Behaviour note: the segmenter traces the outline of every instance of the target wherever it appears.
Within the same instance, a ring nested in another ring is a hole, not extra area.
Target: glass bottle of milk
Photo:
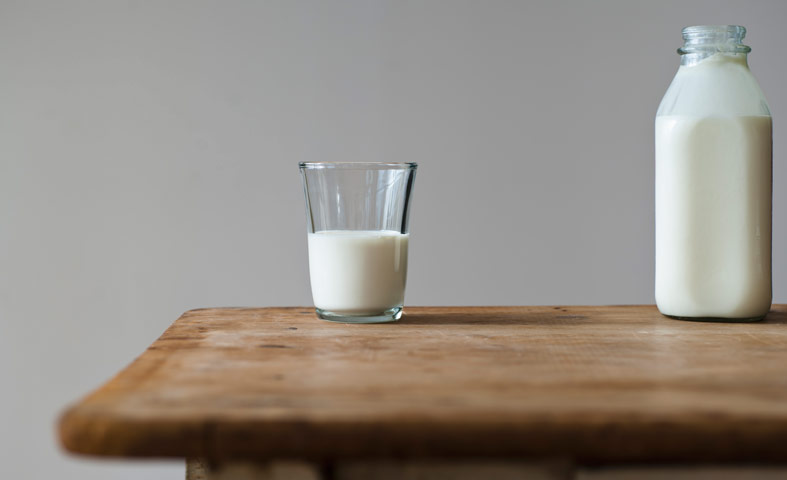
[[[772,125],[770,113],[763,93],[748,67],[747,55],[751,48],[742,44],[746,29],[740,26],[690,26],[683,30],[684,45],[678,51],[681,56],[680,66],[659,107],[655,123],[656,179],[656,302],[661,313],[667,316],[697,320],[750,321],[762,319],[770,309],[772,295],[771,290]]]

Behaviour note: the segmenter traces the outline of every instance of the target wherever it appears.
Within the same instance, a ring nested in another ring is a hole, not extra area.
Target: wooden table
[[[408,307],[402,320],[393,324],[367,325],[336,324],[317,319],[310,308],[203,309],[186,312],[130,366],[63,414],[59,424],[60,442],[73,453],[113,457],[173,457],[207,459],[207,475],[219,478],[220,466],[251,460],[257,465],[283,458],[325,467],[384,459],[400,461],[488,462],[534,460],[573,466],[619,463],[787,463],[787,305],[775,305],[764,322],[745,324],[702,323],[674,320],[661,316],[653,306],[569,307]]]

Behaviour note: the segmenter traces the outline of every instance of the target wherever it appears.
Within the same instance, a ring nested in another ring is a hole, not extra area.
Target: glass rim
[[[368,170],[400,170],[417,169],[417,162],[411,162],[391,163],[385,162],[299,162],[299,168],[303,170],[322,169]]]

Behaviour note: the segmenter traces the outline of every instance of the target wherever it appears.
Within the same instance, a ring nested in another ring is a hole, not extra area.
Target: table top
[[[654,306],[408,307],[399,323],[371,325],[338,324],[319,320],[310,308],[241,308],[201,309],[187,312],[125,370],[62,414],[59,425],[60,442],[71,452],[103,456],[160,457],[341,459],[346,458],[561,457],[585,464],[616,462],[787,462],[787,305],[775,305],[764,322],[743,324],[689,322],[662,317]]]

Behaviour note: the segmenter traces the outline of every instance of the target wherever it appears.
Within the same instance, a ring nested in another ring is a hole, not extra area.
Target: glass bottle
[[[656,187],[656,302],[661,313],[668,316],[696,320],[751,321],[762,319],[769,311],[772,297],[771,279],[772,128],[770,112],[761,89],[748,67],[747,54],[752,50],[741,42],[747,30],[739,25],[694,26],[683,29],[684,45],[677,51],[681,56],[680,66],[659,107],[655,123]]]

